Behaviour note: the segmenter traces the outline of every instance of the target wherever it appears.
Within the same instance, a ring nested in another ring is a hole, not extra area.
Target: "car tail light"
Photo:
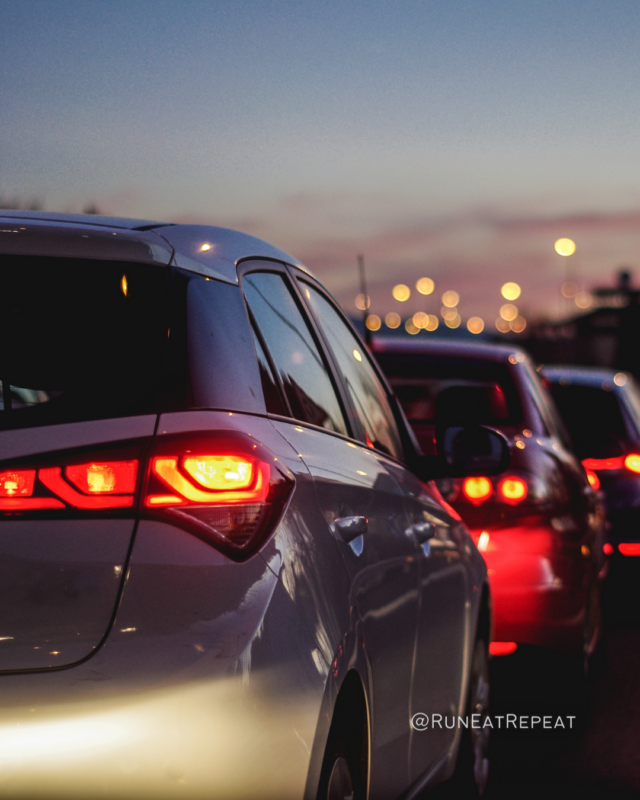
[[[586,472],[588,481],[591,487],[597,492],[601,487],[601,483],[597,474],[591,469],[587,469]]]
[[[626,456],[622,456],[606,459],[584,459],[582,463],[586,470],[594,470],[598,471],[611,470],[619,470],[626,469],[636,474],[640,474],[640,454],[632,453]]]
[[[265,446],[257,443],[250,437],[236,432],[162,438],[149,460],[142,512],[143,516],[170,522],[183,528],[218,548],[236,560],[243,560],[253,553],[274,529],[285,507],[294,484],[292,475]]]
[[[493,492],[493,486],[488,477],[469,477],[464,480],[462,488],[463,494],[469,501],[475,505],[479,505],[489,499]]]
[[[640,556],[640,543],[619,543],[618,548],[620,553],[625,556]]]
[[[25,469],[20,467],[0,470],[0,514],[24,514],[32,511],[63,510],[68,512],[80,510],[128,509],[134,506],[135,490],[139,464],[139,459],[118,460],[100,459],[88,462],[74,463],[80,457],[68,453],[59,455],[59,464],[35,466]]]
[[[503,656],[513,654],[517,649],[517,643],[513,642],[497,642],[495,641],[490,643],[489,648],[490,655],[495,656]]]
[[[640,454],[630,454],[625,457],[624,461],[624,465],[628,470],[637,474],[640,474]]]
[[[604,543],[602,548],[605,555],[609,556],[613,554],[614,550],[613,546],[609,543],[607,542],[605,543]]]
[[[508,504],[515,505],[524,501],[528,494],[528,487],[526,481],[519,477],[512,475],[504,478],[498,483],[498,494],[501,500]]]

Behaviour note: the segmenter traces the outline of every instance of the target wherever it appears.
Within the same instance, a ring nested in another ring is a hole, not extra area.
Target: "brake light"
[[[637,474],[640,474],[640,454],[628,454],[624,460],[624,466],[629,470]]]
[[[587,469],[586,472],[588,481],[591,487],[597,492],[601,487],[601,483],[597,475],[593,470]]]
[[[197,536],[236,560],[243,560],[256,551],[274,529],[285,507],[294,484],[292,475],[267,448],[244,434],[232,431],[191,436],[162,437],[150,460],[143,500],[143,516],[170,522]]]
[[[15,471],[6,471],[0,473],[0,498],[5,497],[27,497],[32,495],[34,486],[36,470],[17,470]]]
[[[24,512],[51,509],[94,509],[129,508],[133,506],[136,480],[139,461],[135,459],[126,461],[99,461],[81,464],[72,464],[65,467],[59,466],[43,467],[38,469],[10,470],[0,472],[0,512]]]
[[[134,494],[138,464],[137,460],[126,461],[95,463],[67,466],[65,472],[66,477],[82,491],[91,494]]]
[[[462,489],[465,496],[470,502],[477,505],[487,501],[493,492],[493,487],[491,481],[485,477],[469,477],[464,480]]]
[[[235,473],[237,477],[236,484],[243,488],[234,489],[226,488],[233,484],[233,478],[229,477],[230,473],[209,479],[205,473],[194,466],[194,464],[221,463],[231,463],[233,456],[220,456],[204,455],[197,458],[190,457],[182,459],[183,473],[179,468],[180,457],[155,457],[152,462],[152,473],[157,476],[171,489],[178,494],[170,495],[175,499],[174,503],[167,501],[167,495],[162,495],[163,502],[158,502],[158,495],[148,495],[146,502],[147,506],[176,504],[195,503],[234,503],[252,501],[264,502],[268,493],[270,465],[262,462],[254,463],[245,460],[239,463],[244,465],[243,473]],[[210,489],[204,490],[194,485],[189,478],[195,479],[200,485],[206,485],[205,479],[212,485]]]
[[[625,456],[620,456],[615,458],[605,459],[585,459],[581,462],[587,471],[592,470],[602,471],[607,470],[619,470],[626,469],[636,474],[640,474],[640,454],[632,453]]]
[[[208,455],[210,456],[190,457],[184,459],[184,468],[195,480],[207,489],[216,490],[228,490],[248,488],[253,483],[254,467],[253,462],[233,456]]]
[[[618,546],[620,553],[625,556],[640,556],[640,543],[620,543]]]
[[[503,501],[509,504],[515,505],[525,500],[528,493],[528,487],[526,482],[521,478],[514,476],[508,476],[501,480],[498,486],[498,494]]]
[[[63,479],[60,466],[38,470],[38,479],[52,492],[74,508],[89,509],[121,508],[133,506],[134,497],[133,493],[126,495],[102,496],[87,496],[77,491]]]
[[[511,654],[517,650],[517,643],[513,642],[497,642],[495,641],[490,643],[489,648],[490,655],[495,656],[503,656]]]

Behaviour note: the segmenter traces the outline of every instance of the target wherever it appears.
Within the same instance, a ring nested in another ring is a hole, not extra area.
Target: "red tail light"
[[[215,546],[236,560],[243,560],[253,553],[275,528],[293,488],[293,476],[267,448],[243,434],[231,432],[188,437],[166,437],[161,440],[150,460],[143,502],[143,515],[176,524]]]
[[[528,488],[527,483],[521,478],[513,475],[503,478],[498,485],[498,494],[501,500],[508,504],[515,505],[524,501],[528,494]]]
[[[620,553],[625,556],[640,556],[640,543],[619,543],[618,548]]]
[[[478,505],[484,502],[490,498],[493,492],[493,486],[490,480],[486,477],[469,477],[464,480],[462,489],[465,497],[474,505]]]
[[[587,469],[586,472],[588,481],[591,487],[597,492],[601,487],[601,483],[599,479],[597,474],[591,469]]]
[[[139,462],[137,458],[126,461],[105,461],[66,465],[63,472],[63,464],[30,469],[12,469],[0,472],[0,512],[11,513],[23,513],[33,511],[75,509],[97,510],[104,509],[124,509],[134,506],[134,495]]]
[[[207,433],[165,437],[158,439],[142,476],[140,467],[148,441],[139,441],[97,454],[91,460],[86,453],[68,452],[42,458],[42,463],[18,465],[0,469],[0,517],[56,517],[110,515],[133,517],[138,507],[137,486],[143,482],[141,515],[147,518],[162,519],[189,531],[237,560],[249,558],[275,528],[283,512],[294,485],[292,473],[265,447],[247,435],[236,432]]]
[[[625,456],[620,456],[615,458],[605,459],[584,459],[582,463],[586,470],[594,470],[598,471],[611,470],[619,470],[626,469],[636,474],[640,474],[640,454],[632,453]]]
[[[624,461],[624,465],[628,470],[637,474],[640,474],[640,454],[630,454],[625,457]]]
[[[490,643],[489,648],[490,655],[495,656],[503,656],[511,654],[517,650],[517,643],[513,642],[497,642],[495,641]]]

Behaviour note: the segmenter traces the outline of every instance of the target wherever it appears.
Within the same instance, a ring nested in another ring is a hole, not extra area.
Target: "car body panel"
[[[88,452],[134,439],[144,441],[138,504],[128,518],[55,520],[0,520],[0,537],[14,541],[24,526],[38,525],[61,542],[90,523],[94,531],[80,545],[67,547],[84,566],[95,555],[95,570],[113,571],[116,590],[109,595],[99,583],[101,639],[82,636],[85,656],[58,669],[0,675],[0,767],[4,790],[17,796],[68,797],[107,793],[126,797],[315,798],[334,711],[347,690],[362,692],[369,749],[369,798],[409,797],[452,773],[459,742],[457,732],[435,737],[411,729],[411,714],[439,709],[464,713],[472,652],[480,613],[489,614],[486,568],[466,529],[432,486],[426,486],[398,459],[367,445],[348,405],[348,392],[327,345],[300,297],[297,301],[347,421],[347,434],[339,435],[295,419],[268,413],[255,351],[255,319],[246,309],[237,267],[250,258],[271,265],[293,285],[291,274],[310,281],[310,273],[277,248],[243,234],[205,226],[174,226],[136,220],[19,213],[7,215],[7,229],[43,229],[37,248],[19,235],[5,250],[50,255],[49,245],[68,258],[87,258],[86,240],[113,261],[153,261],[156,238],[173,304],[167,317],[164,373],[157,414],[7,430],[0,433],[7,459],[37,459],[42,453],[82,447]],[[167,443],[223,440],[253,442],[290,493],[254,550],[238,555],[181,522],[145,504],[153,478],[152,459]],[[203,298],[219,290],[221,298],[242,298],[237,325],[221,331],[189,303],[189,290]],[[351,516],[368,518],[367,531],[347,542],[335,524]],[[184,312],[195,319],[193,330],[177,324],[176,299],[186,284]],[[216,395],[215,380],[233,382],[233,361],[245,360],[236,388]],[[418,541],[415,525],[427,521],[436,527],[428,548]],[[210,359],[206,344],[223,349],[227,335],[238,338],[237,347]],[[37,543],[37,558],[51,551]],[[184,394],[169,390],[183,380]],[[127,242],[120,252],[109,240]],[[63,243],[80,240],[77,251]]]

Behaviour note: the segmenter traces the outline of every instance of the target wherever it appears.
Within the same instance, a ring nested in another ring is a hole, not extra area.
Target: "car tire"
[[[368,730],[363,696],[355,693],[336,709],[325,748],[317,794],[317,800],[366,800],[368,777]]]
[[[486,791],[489,775],[489,759],[490,727],[483,724],[489,715],[489,696],[490,692],[488,644],[482,639],[478,637],[474,648],[466,711],[469,727],[463,729],[454,775],[446,784],[446,794],[453,798],[481,798]],[[478,725],[472,726],[472,715],[479,715]]]

